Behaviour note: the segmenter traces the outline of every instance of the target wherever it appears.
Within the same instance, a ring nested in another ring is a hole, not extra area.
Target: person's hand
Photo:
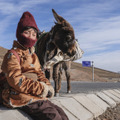
[[[44,82],[40,82],[41,86],[42,84],[44,88],[43,89],[41,94],[39,95],[38,96],[42,98],[46,98],[48,94],[49,89],[48,88],[48,84],[47,86]]]
[[[50,91],[48,91],[47,97],[50,98],[52,96],[52,92]]]
[[[50,98],[54,96],[54,87],[53,89],[52,85],[47,85],[47,84],[43,82],[39,82],[44,86],[43,93],[42,91],[41,95],[38,96],[41,97],[46,98],[44,97]]]
[[[54,96],[54,89],[50,84],[48,87],[48,91],[47,98],[50,98]]]

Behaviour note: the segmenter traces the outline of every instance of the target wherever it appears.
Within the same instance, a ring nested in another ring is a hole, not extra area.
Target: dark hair
[[[31,28],[35,29],[34,30],[37,34],[37,40],[39,38],[39,34],[42,33],[35,28],[33,27],[24,27],[21,32],[22,33],[26,30],[27,30]]]

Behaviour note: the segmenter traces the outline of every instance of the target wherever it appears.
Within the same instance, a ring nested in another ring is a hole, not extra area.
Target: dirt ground
[[[93,119],[96,120],[120,120],[120,105],[119,103],[116,107],[112,108],[108,108],[105,113],[104,113],[96,118]]]

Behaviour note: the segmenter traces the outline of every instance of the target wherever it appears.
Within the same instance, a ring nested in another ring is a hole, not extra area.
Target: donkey
[[[64,57],[61,58],[60,56],[64,55],[63,54],[69,57],[71,57],[75,55],[76,53],[76,45],[74,31],[73,27],[62,17],[57,14],[53,8],[52,10],[53,14],[57,22],[55,22],[55,24],[51,29],[49,32],[41,34],[41,35],[35,46],[35,50],[38,57],[41,65],[42,67],[45,71],[46,76],[49,80],[50,76],[50,72],[51,64],[49,68],[47,67],[46,67],[49,61],[52,60],[54,61],[53,72],[53,77],[54,81],[55,91],[56,94],[59,93],[58,83],[59,75],[60,75],[59,73],[60,71],[59,70],[61,67],[60,61],[63,61],[64,59]],[[57,58],[59,59],[56,59]],[[69,93],[69,90],[68,91]]]

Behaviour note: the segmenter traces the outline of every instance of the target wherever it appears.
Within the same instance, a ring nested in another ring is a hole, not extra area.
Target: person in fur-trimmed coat
[[[3,104],[11,108],[18,108],[22,110],[28,114],[35,120],[68,120],[68,118],[62,109],[56,105],[55,105],[48,100],[48,98],[50,98],[54,96],[54,90],[51,84],[47,78],[45,76],[41,69],[41,66],[39,62],[38,58],[34,52],[33,45],[36,43],[39,29],[38,28],[34,19],[34,18],[31,13],[27,12],[24,12],[18,24],[16,33],[17,41],[14,41],[12,49],[18,55],[15,55],[10,49],[7,53],[4,58],[1,69],[5,73],[7,80],[7,84],[6,88],[2,91]]]

